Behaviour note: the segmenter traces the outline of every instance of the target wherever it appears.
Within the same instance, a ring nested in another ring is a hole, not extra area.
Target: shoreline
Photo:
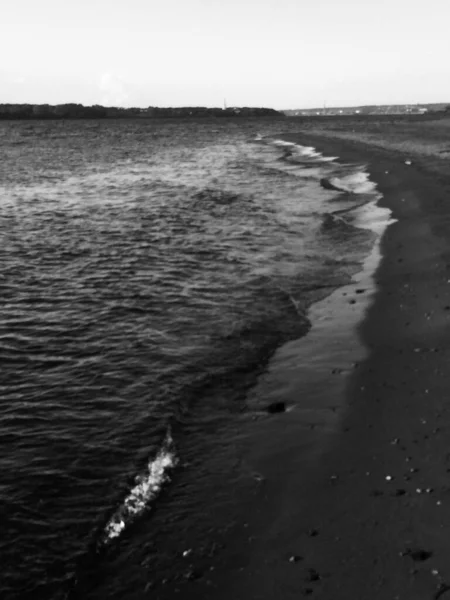
[[[154,565],[155,571],[134,597],[139,597],[143,589],[157,591],[157,596],[166,598],[179,593],[190,573],[199,573],[208,582],[208,570],[228,562],[227,550],[222,551],[231,539],[233,544],[239,536],[239,518],[252,510],[251,505],[260,494],[266,495],[266,483],[276,487],[275,479],[271,474],[261,475],[256,464],[260,459],[263,463],[272,462],[265,440],[273,440],[275,445],[280,437],[285,436],[286,415],[268,416],[266,409],[269,399],[252,406],[247,397],[247,408],[227,425],[222,432],[216,432],[214,440],[218,447],[228,445],[232,448],[226,451],[231,472],[217,471],[218,461],[211,455],[201,456],[202,464],[194,463],[202,478],[200,482],[206,499],[218,494],[211,502],[212,519],[204,512],[210,508],[207,499],[203,511],[193,507],[185,519],[190,521],[183,531],[175,531],[160,535],[166,520],[172,518],[170,506],[178,503],[178,511],[183,500],[182,489],[189,481],[184,477],[183,466],[172,475],[177,492],[171,494],[170,486],[162,491],[155,514],[148,521],[149,539],[156,540],[150,549],[150,555],[135,560],[143,565]],[[324,440],[333,434],[343,411],[326,399],[323,390],[326,386],[339,384],[342,397],[346,376],[353,368],[352,363],[362,360],[364,349],[356,342],[354,329],[371,298],[372,282],[362,280],[371,279],[378,260],[379,233],[374,231],[371,252],[363,262],[355,261],[352,275],[326,292],[320,290],[313,302],[308,304],[307,315],[315,330],[312,338],[308,328],[304,335],[282,343],[274,353],[281,352],[281,367],[275,364],[275,374],[290,383],[290,389],[282,390],[289,414],[289,428],[292,445],[296,443],[298,428],[302,431],[302,451],[303,469]],[[102,587],[102,579],[108,582],[111,576],[107,555],[114,552],[108,548],[96,563],[96,569],[87,568],[72,592],[74,598],[91,588],[93,597],[98,597],[97,580]],[[295,372],[295,363],[302,353],[309,378],[303,387],[308,392],[314,387],[320,388],[315,394],[314,402],[296,402],[293,398],[300,384]],[[356,207],[352,226],[372,230],[367,213],[378,213],[376,199]],[[260,369],[250,390],[251,395],[267,392],[266,370]],[[333,319],[338,326],[332,331],[340,338],[334,349],[333,370],[329,368],[329,324]],[[221,492],[213,483],[217,480],[229,482],[230,491]],[[316,355],[316,368],[308,369],[311,353]],[[284,352],[287,348],[294,362],[291,367]],[[260,447],[266,449],[260,456],[251,451]],[[326,401],[321,407],[314,404],[322,398]],[[127,544],[125,534],[117,544]],[[336,306],[338,302],[340,314],[336,321]],[[360,294],[355,290],[362,285],[365,290]],[[105,564],[104,576],[97,574]],[[158,549],[160,538],[165,538],[162,547]],[[347,349],[349,355],[344,359],[342,355]],[[269,361],[269,369],[274,360],[274,354]],[[387,226],[386,218],[381,215],[383,224]],[[326,322],[314,325],[315,320]],[[245,536],[250,527],[247,522]],[[326,385],[322,380],[325,375],[327,379]],[[349,327],[349,318],[354,325]],[[290,411],[295,403],[295,412]]]
[[[282,137],[315,147],[320,151],[339,156],[339,160],[368,162],[370,173],[384,197],[378,203],[389,208],[397,222],[386,229],[381,241],[382,260],[375,273],[376,293],[357,331],[369,354],[349,378],[343,396],[348,407],[338,433],[331,436],[326,449],[307,464],[301,460],[302,440],[286,434],[293,412],[278,416],[279,436],[260,463],[278,476],[277,486],[263,485],[247,512],[249,519],[232,536],[214,573],[179,586],[178,597],[221,598],[297,598],[300,594],[333,599],[437,598],[444,594],[450,577],[446,563],[447,545],[444,527],[450,515],[450,489],[448,485],[446,433],[450,420],[445,402],[447,383],[445,370],[447,353],[445,327],[450,317],[450,270],[450,249],[445,238],[447,187],[450,181],[437,177],[418,165],[406,165],[403,154],[305,133]],[[246,548],[233,549],[255,533]]]
[[[297,442],[299,429],[302,433],[300,461],[303,469],[307,469],[314,455],[322,451],[328,439],[336,433],[345,406],[336,399],[329,401],[324,391],[330,386],[339,386],[339,395],[344,398],[344,386],[349,375],[365,356],[366,352],[357,339],[356,329],[375,293],[374,274],[380,259],[380,240],[385,229],[391,224],[390,211],[378,207],[379,197],[346,210],[356,211],[351,226],[373,232],[372,248],[347,281],[333,287],[326,295],[322,294],[307,307],[306,316],[310,325],[304,335],[284,342],[275,352],[268,364],[247,393],[247,409],[239,420],[238,428],[232,436],[241,456],[240,478],[248,478],[246,497],[241,496],[242,504],[231,516],[234,523],[225,537],[225,543],[216,535],[217,547],[223,549],[231,539],[234,546],[239,538],[241,547],[245,547],[247,542],[256,538],[259,527],[253,528],[246,514],[253,511],[252,504],[261,502],[264,506],[267,495],[279,496],[278,468],[272,457],[277,455],[277,443],[280,438],[293,447]],[[220,551],[208,560],[194,543],[187,555],[193,560],[186,560],[174,570],[176,575],[169,578],[162,586],[155,582],[160,598],[170,598],[181,592],[188,594],[188,590],[183,591],[183,577],[190,573],[196,573],[212,586],[223,587],[223,583],[212,583],[209,571],[223,565],[228,572],[230,558],[227,551]],[[269,415],[266,409],[270,404],[281,400],[286,406],[287,415]],[[246,561],[245,556],[238,556],[233,550],[232,563]],[[243,516],[244,531],[239,531],[242,524],[233,520]],[[308,397],[307,401],[298,398],[299,390]],[[303,363],[304,369],[298,369],[298,365]],[[334,341],[330,350],[330,337]]]
[[[258,516],[256,525],[251,523],[253,515],[246,518],[244,535],[236,534],[240,544],[251,543],[239,558],[235,552],[232,561],[236,582],[228,588],[230,562],[225,558],[225,577],[209,577],[211,584],[216,589],[200,597],[222,600],[230,597],[243,598],[252,597],[252,587],[247,589],[247,570],[252,569],[255,561],[263,565],[278,568],[280,556],[268,558],[273,543],[278,547],[281,531],[290,531],[294,514],[298,515],[295,489],[301,480],[306,487],[316,476],[315,470],[346,428],[344,424],[349,408],[346,391],[355,371],[369,356],[369,350],[359,338],[359,328],[374,300],[378,290],[375,278],[382,259],[381,243],[387,229],[395,222],[389,209],[383,207],[381,195],[372,205],[372,212],[375,219],[371,226],[361,223],[354,225],[373,231],[376,237],[371,250],[349,282],[336,288],[328,295],[317,300],[308,307],[307,317],[312,326],[305,336],[288,342],[278,349],[269,364],[266,372],[250,392],[248,400],[251,408],[253,397],[258,399],[253,403],[264,407],[277,400],[285,401],[289,414],[262,418],[261,422],[245,433],[247,450],[245,460],[267,488],[258,499],[264,506],[253,508]],[[336,164],[355,164],[363,162],[352,152],[343,154],[339,148],[319,147],[316,139],[311,142],[292,136],[288,139],[312,147],[326,155],[338,155]],[[289,541],[285,546],[281,560],[290,563],[304,556],[293,551],[298,547],[297,541]],[[263,595],[254,597],[269,598],[278,597],[279,592],[274,584],[269,594],[271,581],[261,584],[260,580],[263,573],[257,573],[257,588],[265,589]],[[271,529],[268,547],[264,534],[259,539],[267,519]],[[308,528],[305,524],[300,535],[307,535]],[[264,551],[257,546],[262,539]],[[300,589],[293,589],[293,595],[300,593]],[[272,503],[275,496],[275,507],[269,508]]]

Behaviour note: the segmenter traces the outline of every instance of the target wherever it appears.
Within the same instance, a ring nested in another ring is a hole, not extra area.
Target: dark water
[[[193,531],[207,544],[208,522],[192,524],[190,507],[215,506],[209,520],[219,519],[227,503],[234,502],[233,477],[240,478],[230,439],[246,406],[245,394],[278,346],[308,332],[307,305],[350,279],[373,242],[373,233],[355,226],[356,207],[374,201],[376,194],[362,165],[339,165],[303,147],[279,144],[279,134],[290,122],[261,120],[233,122],[14,122],[0,124],[0,429],[1,598],[66,598],[68,591],[83,598],[131,598],[145,577],[158,575],[159,559],[171,562],[165,541],[175,532]],[[169,503],[171,516],[156,528],[159,501]],[[144,561],[138,550],[152,543]],[[137,573],[137,555],[147,574]],[[205,497],[214,488],[215,502]]]

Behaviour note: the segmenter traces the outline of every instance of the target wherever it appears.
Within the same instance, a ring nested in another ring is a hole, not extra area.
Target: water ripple
[[[0,134],[5,151],[0,166],[0,392],[0,506],[4,525],[0,547],[2,570],[1,597],[15,599],[58,598],[96,534],[112,543],[156,496],[177,460],[170,435],[160,444],[170,422],[181,460],[201,449],[202,439],[187,425],[200,414],[232,413],[243,408],[243,390],[280,343],[306,330],[304,308],[315,289],[344,281],[372,240],[368,232],[355,233],[349,222],[345,232],[323,226],[322,215],[333,210],[338,192],[321,188],[318,179],[329,174],[334,165],[319,167],[314,155],[314,176],[305,177],[300,152],[289,162],[283,161],[280,147],[252,141],[260,123],[242,125],[212,124],[129,122],[37,122],[29,123],[0,123]],[[338,200],[343,211],[357,201],[348,198]],[[280,123],[266,123],[267,131],[277,132]]]

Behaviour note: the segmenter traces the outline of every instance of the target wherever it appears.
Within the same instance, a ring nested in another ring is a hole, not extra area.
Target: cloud
[[[14,79],[13,78],[13,83],[16,84],[20,85],[25,83],[26,81],[25,77],[18,77]]]
[[[102,93],[103,91],[102,104],[104,105],[123,106],[129,101],[130,96],[127,90],[127,85],[121,78],[114,74],[109,72],[107,72],[101,75],[99,86]]]

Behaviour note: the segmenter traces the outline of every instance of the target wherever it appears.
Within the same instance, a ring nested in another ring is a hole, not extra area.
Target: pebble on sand
[[[201,572],[195,569],[190,569],[190,570],[186,572],[184,576],[186,580],[191,581],[193,581],[200,578],[202,576]]]
[[[412,549],[408,548],[400,555],[405,556],[410,556],[414,562],[422,562],[428,560],[433,554],[432,552],[420,548],[416,548]]]
[[[304,559],[302,558],[304,557],[297,555],[292,555],[291,557],[290,555],[289,562],[292,563],[296,563]]]
[[[309,568],[307,574],[306,579],[311,582],[319,581],[321,578],[319,574],[314,568]]]
[[[312,529],[308,530],[308,536],[311,537],[316,537],[319,533],[320,532],[316,529]]]
[[[286,406],[285,402],[279,401],[271,403],[267,407],[267,412],[271,414],[286,412]]]

